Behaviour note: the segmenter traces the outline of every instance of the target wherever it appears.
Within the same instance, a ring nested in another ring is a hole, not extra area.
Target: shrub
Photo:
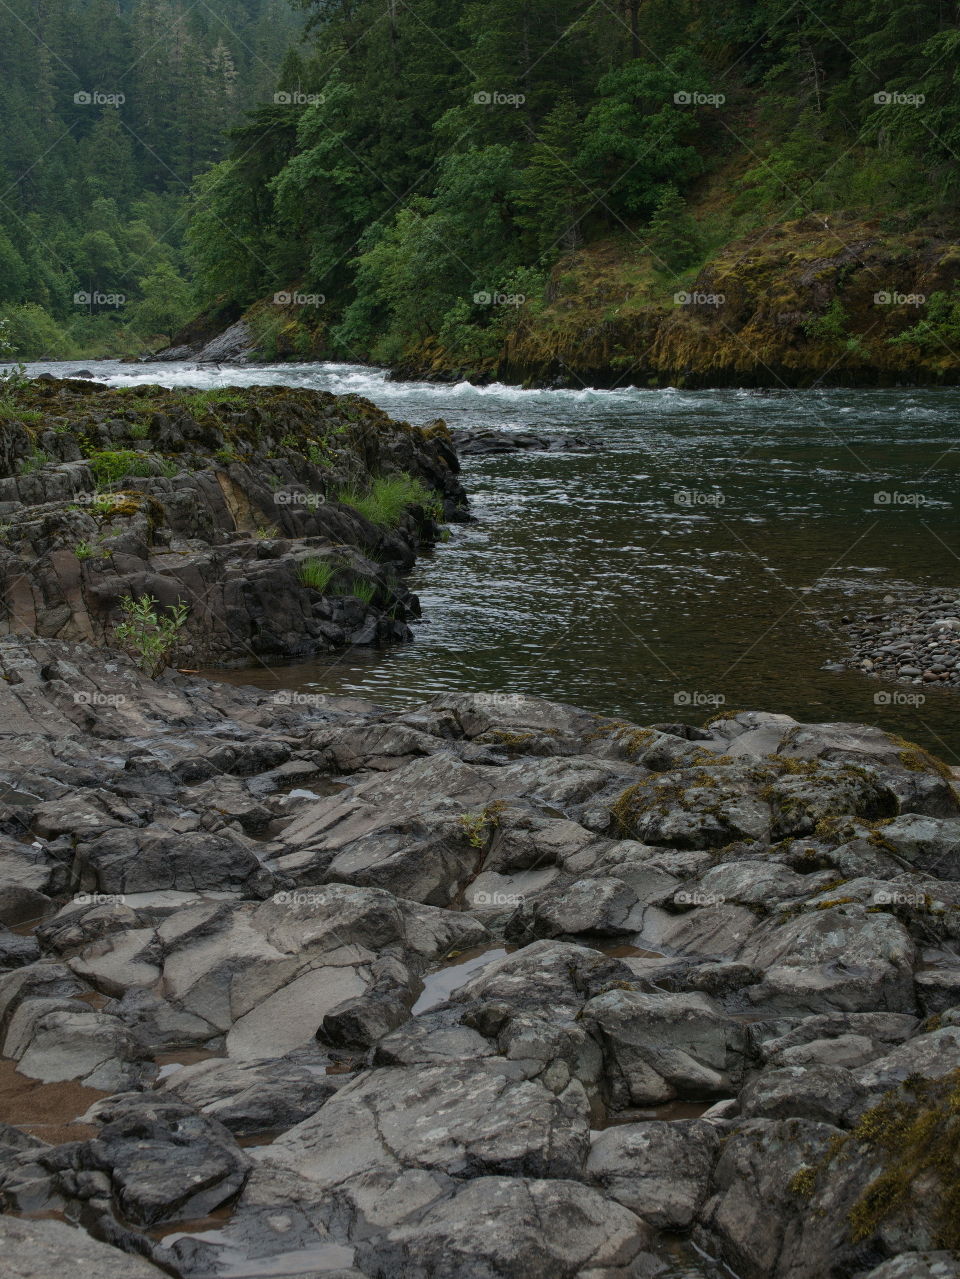
[[[372,603],[378,589],[376,583],[362,578],[354,578],[349,585],[336,593],[356,598],[368,605]]]
[[[42,420],[43,415],[41,411],[32,409],[26,409],[18,405],[14,397],[9,395],[0,396],[0,421],[17,421],[27,425],[36,425]]]
[[[132,450],[118,450],[114,451],[94,451],[88,460],[91,469],[99,486],[118,483],[128,476],[146,477],[154,474],[157,466],[157,460],[150,455]],[[161,462],[161,472],[168,475],[176,472],[175,464]],[[172,464],[173,472],[169,469]]]
[[[165,668],[187,618],[188,606],[180,600],[161,613],[156,599],[145,594],[136,599],[131,596],[124,596],[119,603],[125,620],[115,628],[115,636],[132,650],[144,671],[154,679]]]

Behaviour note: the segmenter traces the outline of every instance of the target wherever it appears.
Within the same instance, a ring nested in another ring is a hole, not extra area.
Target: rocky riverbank
[[[8,1274],[48,1276],[82,1258],[97,1273],[460,1279],[631,1279],[714,1272],[692,1244],[748,1279],[897,1279],[957,1275],[957,1116],[960,1082],[960,804],[948,770],[922,751],[870,727],[798,724],[785,716],[746,712],[705,726],[638,726],[517,695],[445,695],[404,712],[318,696],[308,701],[169,674],[151,682],[124,656],[48,639],[0,639],[0,920],[0,1044],[6,1126],[0,1128],[0,1238]]]
[[[5,394],[0,437],[0,634],[30,633],[70,641],[112,642],[123,617],[121,599],[151,597],[164,610],[182,601],[188,609],[174,658],[182,665],[326,652],[350,644],[390,643],[411,638],[408,622],[420,609],[404,582],[419,550],[437,540],[440,520],[464,518],[466,499],[457,478],[459,463],[442,422],[424,430],[395,421],[364,399],[275,386],[191,392],[148,386],[114,389],[89,381],[42,378]]]
[[[960,686],[960,592],[953,589],[923,591],[884,598],[882,611],[843,620],[846,639],[853,651],[845,663],[868,674],[909,684],[919,689],[933,685]]]
[[[498,315],[499,350],[478,358],[474,342],[461,349],[444,343],[436,333],[420,339],[392,361],[393,376],[402,380],[498,382],[545,387],[760,387],[957,385],[960,372],[946,310],[957,283],[960,259],[954,239],[939,226],[907,230],[865,219],[811,215],[750,231],[717,248],[703,267],[676,275],[651,263],[639,271],[637,237],[601,239],[559,258],[541,294],[521,300],[507,321]],[[328,323],[303,315],[312,310],[266,297],[241,316],[201,317],[176,337],[170,348],[146,359],[247,363],[262,360],[343,359],[344,352],[330,345]],[[257,334],[266,315],[273,338],[269,351],[259,351]]]

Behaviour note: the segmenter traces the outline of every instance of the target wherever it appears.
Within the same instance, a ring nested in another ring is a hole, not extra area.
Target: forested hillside
[[[0,16],[0,315],[17,350],[29,355],[128,350],[172,331],[193,311],[192,293],[184,278],[182,246],[192,180],[225,153],[225,131],[274,89],[277,68],[303,20],[285,0],[214,0],[197,5],[183,0],[7,0]]]
[[[618,325],[672,301],[724,247],[757,230],[800,219],[801,257],[818,262],[879,233],[881,249],[870,296],[896,283],[902,236],[917,228],[949,242],[935,257],[933,308],[887,307],[875,337],[893,352],[903,332],[913,355],[958,328],[947,268],[957,206],[960,125],[958,5],[928,0],[822,0],[815,9],[785,0],[492,0],[482,5],[464,0],[330,0],[313,6],[313,46],[284,66],[284,86],[309,101],[296,112],[274,106],[260,110],[237,136],[232,156],[202,178],[190,236],[200,301],[206,308],[243,307],[295,283],[312,303],[323,294],[328,305],[253,311],[263,353],[324,352],[482,372],[510,352],[541,343],[544,366],[565,341],[575,354],[606,325],[614,333],[599,361],[629,363],[633,352],[616,348]],[[801,339],[819,342],[829,360],[845,349],[872,358],[835,287],[817,305],[791,296],[791,283],[780,302]],[[791,261],[790,236],[775,252],[780,267]],[[224,223],[238,230],[241,238],[223,236]]]
[[[335,356],[386,362],[418,374],[615,379],[642,374],[749,380],[760,363],[778,377],[844,365],[852,376],[954,376],[960,324],[955,292],[960,253],[955,247],[960,145],[960,6],[941,0],[822,0],[815,8],[782,0],[304,0],[220,0],[221,9],[142,0],[118,10],[102,0],[71,0],[61,11],[16,0],[23,12],[2,52],[2,116],[18,123],[0,142],[10,188],[1,207],[2,294],[22,354],[110,342],[115,350],[157,346],[191,315],[189,335],[212,333],[246,312],[262,358]],[[72,298],[78,292],[126,295],[123,308],[104,303],[82,316]],[[78,92],[125,95],[118,105],[74,102]]]

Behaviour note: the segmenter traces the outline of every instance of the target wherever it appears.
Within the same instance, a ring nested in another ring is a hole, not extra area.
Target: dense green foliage
[[[225,132],[261,99],[273,95],[278,66],[302,21],[285,0],[217,0],[193,6],[186,0],[8,0],[3,7],[0,57],[0,318],[7,319],[7,335],[16,353],[28,356],[122,351],[170,334],[193,312],[194,297],[184,275],[183,240],[193,180],[225,153]]]
[[[493,353],[516,322],[518,298],[540,299],[556,259],[601,236],[630,237],[665,283],[703,259],[713,247],[749,227],[817,211],[900,218],[904,225],[951,217],[955,209],[960,125],[958,5],[928,0],[825,0],[814,9],[777,0],[625,0],[617,7],[584,0],[354,0],[311,0],[312,46],[285,62],[283,87],[309,98],[292,124],[289,112],[265,109],[236,136],[235,152],[202,181],[190,238],[202,305],[248,304],[292,283],[329,299],[320,322],[327,350],[392,360],[427,337],[475,361]],[[218,233],[224,219],[238,227],[243,245]]]
[[[76,289],[127,292],[126,312],[71,321],[73,336],[131,326],[139,333],[169,333],[191,310],[231,319],[247,306],[264,355],[328,353],[393,361],[428,339],[474,363],[492,357],[519,322],[550,298],[557,261],[605,239],[625,246],[666,296],[718,247],[746,230],[810,213],[880,218],[888,227],[951,226],[957,209],[960,143],[960,5],[944,0],[822,0],[815,9],[782,0],[299,0],[309,35],[280,56],[297,15],[280,0],[221,0],[230,22],[183,0],[132,0],[118,11],[103,0],[69,0],[62,15],[43,19],[52,48],[69,49],[68,70],[23,33],[0,53],[2,114],[27,122],[0,142],[16,203],[0,209],[0,302],[19,350],[54,340]],[[74,86],[130,89],[124,108],[72,107]],[[193,297],[179,279],[181,233],[184,223]],[[34,170],[18,176],[65,129],[70,135]],[[946,298],[932,325],[953,324],[954,302]],[[270,304],[277,294],[305,297],[306,306]]]

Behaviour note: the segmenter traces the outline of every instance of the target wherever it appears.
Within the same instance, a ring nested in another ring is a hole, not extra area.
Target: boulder
[[[593,1138],[585,1175],[591,1184],[635,1213],[656,1229],[678,1230],[690,1227],[707,1194],[712,1168],[720,1149],[720,1137],[713,1124],[695,1121],[656,1121],[617,1125],[601,1131]]]

